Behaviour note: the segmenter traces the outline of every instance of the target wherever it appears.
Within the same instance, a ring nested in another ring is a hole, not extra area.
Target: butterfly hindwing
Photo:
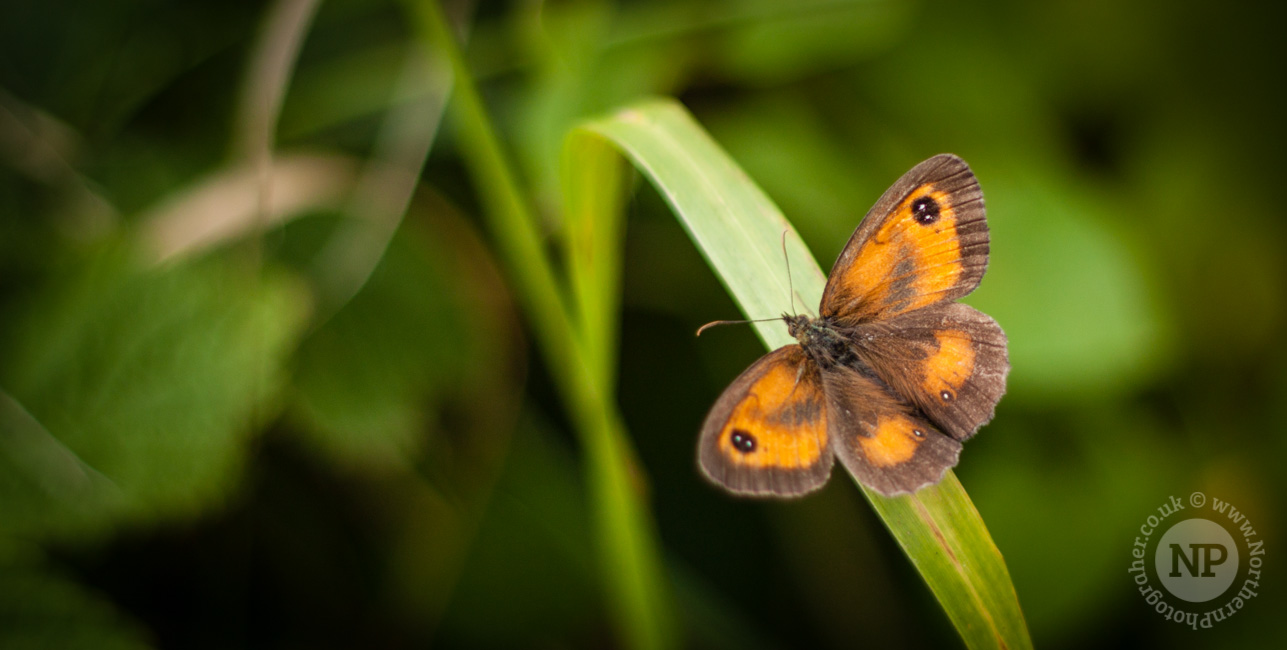
[[[835,454],[858,482],[885,496],[911,493],[924,486],[937,483],[948,469],[958,464],[961,443],[940,432],[908,404],[897,397],[877,379],[845,366],[836,366],[825,372],[823,379],[829,410],[838,415],[829,421],[829,430]]]
[[[699,443],[699,461],[705,476],[737,494],[795,496],[820,488],[828,478],[834,459],[829,441],[827,405],[817,367],[798,345],[788,345],[767,354],[740,375],[723,393],[706,418]]]
[[[947,303],[907,313],[890,320],[857,327],[853,332],[854,349],[859,358],[874,370],[876,375],[940,426],[945,433],[958,440],[966,440],[992,418],[997,404],[1005,391],[1009,365],[1005,334],[992,318],[967,305],[956,303]]]
[[[990,244],[982,194],[976,179],[966,163],[955,155],[943,154],[922,162],[897,181],[869,211],[843,250],[831,272],[822,299],[820,316],[849,322],[881,320],[964,295],[976,288],[986,268]]]

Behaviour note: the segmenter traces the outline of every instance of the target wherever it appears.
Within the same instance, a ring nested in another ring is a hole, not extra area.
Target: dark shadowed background
[[[580,448],[505,274],[434,83],[442,68],[424,60],[401,3],[351,0],[310,3],[11,0],[0,11],[0,647],[100,647],[615,647],[598,575]],[[468,40],[467,59],[532,199],[557,232],[560,145],[568,127],[641,96],[674,95],[787,214],[825,269],[881,191],[919,160],[944,151],[964,156],[982,182],[993,237],[990,271],[968,302],[995,317],[1009,336],[1013,374],[994,421],[966,446],[957,472],[1006,559],[1034,641],[1040,648],[1158,644],[1173,647],[1271,647],[1287,640],[1279,614],[1287,604],[1284,529],[1287,257],[1283,10],[1278,4],[1077,1],[960,3],[883,1],[449,2]],[[951,645],[960,642],[940,607],[851,482],[838,473],[822,492],[790,503],[736,500],[703,481],[694,463],[698,425],[721,389],[764,350],[748,326],[692,335],[701,323],[740,314],[655,190],[636,177],[626,212],[618,397],[688,645],[732,647]],[[1204,631],[1166,621],[1144,600],[1127,570],[1138,529],[1160,504],[1199,492],[1237,507],[1265,544],[1260,592],[1233,616]],[[288,48],[292,6],[301,49],[274,77],[272,48]],[[285,94],[276,128],[259,120],[274,90]]]

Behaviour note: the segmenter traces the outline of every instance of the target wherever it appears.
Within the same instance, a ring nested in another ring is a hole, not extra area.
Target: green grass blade
[[[521,190],[517,176],[437,0],[407,0],[414,26],[427,48],[450,63],[455,81],[452,102],[461,152],[480,197],[491,234],[498,242],[499,253],[586,450],[587,474],[607,603],[624,646],[634,648],[666,648],[675,646],[675,628],[659,543],[633,472],[635,462],[619,415],[612,403],[610,342],[615,330],[615,303],[603,296],[608,287],[615,292],[616,262],[573,260],[575,308],[569,306],[565,291],[544,248],[536,213]],[[605,250],[616,237],[614,228],[594,235],[590,243],[606,255],[619,255],[617,250]],[[580,243],[569,247],[581,252]]]
[[[667,99],[642,102],[582,126],[572,137],[616,147],[651,180],[670,205],[703,254],[749,318],[766,318],[789,310],[788,287],[794,287],[797,309],[813,310],[819,301],[826,278],[805,246],[778,209],[679,104]],[[1005,563],[975,508],[954,474],[949,472],[941,483],[910,496],[886,498],[863,488],[864,494],[915,565],[969,648],[1028,648],[1032,643]],[[757,332],[770,349],[791,342],[781,322],[756,323]],[[783,252],[783,232],[793,278],[788,282]],[[583,143],[576,146],[590,151],[591,145]]]
[[[621,240],[623,217],[623,184],[625,168],[619,155],[599,139],[570,138],[563,153],[562,180],[565,248],[570,282],[589,366],[596,381],[609,395],[615,391],[616,344],[620,291]]]
[[[650,101],[620,111],[609,118],[585,124],[579,132],[608,139],[649,177],[673,208],[694,241],[748,318],[771,318],[791,310],[791,291],[794,287],[796,309],[812,310],[819,302],[825,277],[798,235],[768,198],[693,120],[680,106],[666,101]],[[756,330],[767,345],[774,348],[793,341],[779,322],[755,323]],[[783,252],[784,232],[786,253],[789,257],[793,279],[789,284]]]
[[[619,155],[599,138],[570,138],[564,151],[563,180],[564,240],[568,271],[586,366],[595,383],[607,394],[613,394],[621,258],[622,193],[625,168]],[[616,413],[603,425],[610,434],[585,439],[592,487],[601,517],[598,533],[615,552],[606,569],[621,581],[617,592],[619,612],[631,615],[621,620],[637,647],[672,647],[676,645],[666,581],[660,571],[660,558],[647,536],[630,532],[641,527],[630,520],[644,513],[637,500],[638,475],[627,462],[635,456]],[[657,571],[639,570],[651,566]]]

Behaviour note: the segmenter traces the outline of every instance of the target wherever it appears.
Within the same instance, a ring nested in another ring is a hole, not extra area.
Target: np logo
[[[1228,556],[1228,546],[1221,544],[1188,544],[1192,552],[1192,561],[1184,554],[1183,550],[1179,544],[1171,543],[1170,547],[1172,554],[1172,567],[1170,577],[1181,577],[1179,566],[1182,560],[1188,571],[1190,576],[1216,577],[1215,573],[1210,570],[1210,566],[1224,564]],[[1212,551],[1219,551],[1217,559],[1212,560]],[[1203,559],[1207,569],[1203,570]],[[1199,551],[1203,552],[1200,560]]]
[[[1176,597],[1192,603],[1203,603],[1221,596],[1230,586],[1237,575],[1240,562],[1238,549],[1230,533],[1220,524],[1206,518],[1191,518],[1179,522],[1167,529],[1159,541],[1155,561],[1158,578],[1166,590]]]
[[[1128,568],[1147,603],[1169,620],[1196,628],[1208,628],[1241,610],[1249,600],[1258,594],[1264,544],[1245,515],[1226,502],[1214,498],[1208,509],[1205,494],[1194,492],[1186,502],[1174,496],[1145,520],[1132,552],[1134,559]],[[1156,544],[1149,544],[1159,531]],[[1235,582],[1240,576],[1244,579],[1235,587]],[[1161,588],[1154,587],[1154,577]],[[1153,562],[1146,562],[1151,553]]]

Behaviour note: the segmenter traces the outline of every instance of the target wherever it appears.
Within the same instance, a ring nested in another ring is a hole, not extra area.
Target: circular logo
[[[1220,596],[1231,586],[1239,571],[1239,554],[1237,545],[1228,531],[1216,522],[1201,518],[1191,518],[1177,523],[1169,528],[1159,540],[1155,557],[1155,566],[1158,578],[1166,590],[1176,597],[1192,603],[1207,602]]]
[[[1194,491],[1185,499],[1173,495],[1144,517],[1130,551],[1130,560],[1127,570],[1145,603],[1166,620],[1197,630],[1208,629],[1237,614],[1260,593],[1265,551],[1265,544],[1246,514],[1227,501]]]

